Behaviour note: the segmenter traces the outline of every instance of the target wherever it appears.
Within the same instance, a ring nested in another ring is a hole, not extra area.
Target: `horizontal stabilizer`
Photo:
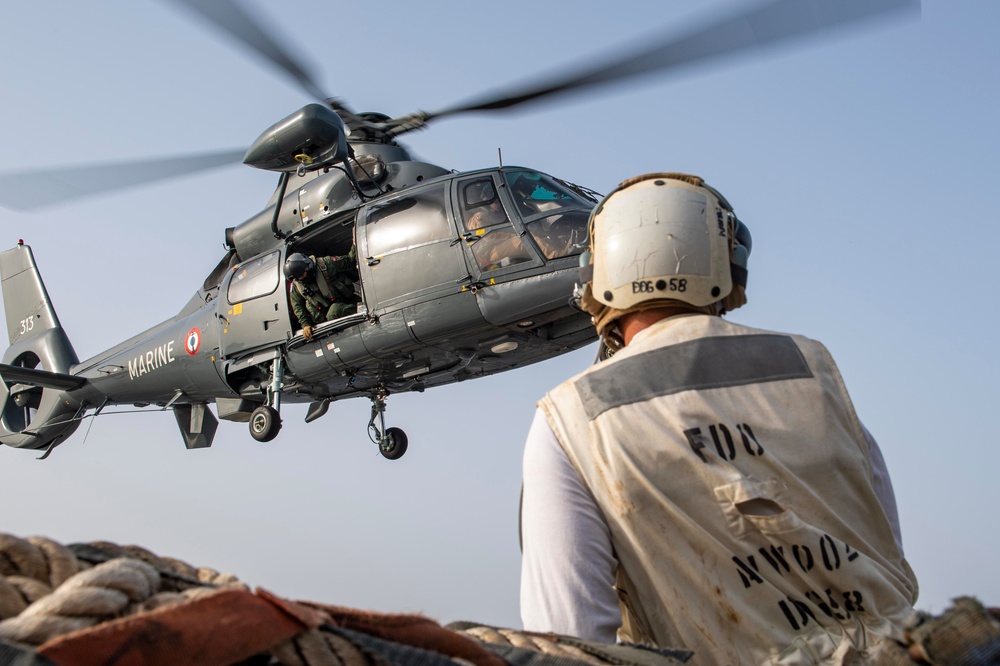
[[[4,364],[0,364],[0,375],[6,385],[23,384],[44,388],[67,391],[79,388],[88,383],[85,378],[42,370]]]

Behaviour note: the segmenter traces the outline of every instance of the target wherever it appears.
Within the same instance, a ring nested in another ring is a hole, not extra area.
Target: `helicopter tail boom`
[[[16,247],[0,253],[0,276],[10,345],[3,355],[0,367],[0,443],[17,448],[37,449],[50,447],[68,437],[79,425],[76,417],[85,405],[76,395],[78,390],[88,384],[85,379],[68,374],[70,368],[79,361],[55,313],[29,247],[20,242]]]

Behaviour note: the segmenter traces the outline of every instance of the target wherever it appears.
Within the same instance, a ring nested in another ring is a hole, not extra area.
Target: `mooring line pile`
[[[112,663],[173,664],[229,664],[269,655],[269,662],[299,666],[385,666],[389,664],[420,664],[424,666],[499,666],[530,661],[538,666],[598,666],[613,663],[623,666],[663,666],[679,663],[670,652],[634,650],[634,659],[627,648],[611,660],[599,645],[592,654],[577,646],[558,648],[558,637],[517,638],[494,647],[478,638],[486,629],[472,629],[469,634],[446,628],[425,616],[374,613],[309,602],[289,601],[263,590],[250,591],[236,576],[162,557],[140,547],[101,542],[65,546],[44,537],[20,538],[0,533],[0,660],[39,666]]]
[[[421,615],[375,613],[305,601],[290,601],[260,589],[252,591],[235,576],[157,555],[141,547],[101,542],[65,546],[44,537],[20,538],[0,533],[0,664],[16,663],[20,666],[70,666],[111,663],[144,665],[269,663],[296,666],[591,666],[667,666],[686,662],[691,652],[629,645],[606,645],[564,636],[517,631],[471,623],[454,623],[445,627]],[[961,598],[939,618],[923,615],[908,634],[906,645],[890,644],[866,663],[891,666],[1000,663],[1000,611],[985,608],[972,598]]]
[[[90,627],[109,620],[182,603],[225,587],[245,588],[233,574],[222,574],[209,568],[196,568],[182,561],[160,557],[138,546],[120,546],[107,542],[97,542],[66,547],[50,539],[34,536],[23,539],[0,533],[0,639],[35,647],[58,636]]]

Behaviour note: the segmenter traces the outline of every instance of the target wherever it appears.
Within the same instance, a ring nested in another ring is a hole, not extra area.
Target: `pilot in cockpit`
[[[494,198],[488,205],[479,208],[468,218],[466,226],[469,231],[474,230],[509,221],[508,218],[498,198]]]
[[[479,207],[468,219],[466,224],[468,231],[477,232],[478,241],[472,248],[482,270],[491,270],[531,259],[530,255],[509,223],[509,219],[499,199],[495,197],[489,204]],[[493,227],[485,235],[481,235],[486,227]],[[503,223],[508,223],[503,226],[495,226]]]
[[[530,216],[539,212],[538,204],[533,197],[538,185],[537,180],[522,175],[514,180],[511,186],[512,197],[516,203],[519,211],[522,216]]]

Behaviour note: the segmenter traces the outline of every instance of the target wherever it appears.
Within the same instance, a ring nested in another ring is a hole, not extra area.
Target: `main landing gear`
[[[405,454],[408,446],[408,438],[402,429],[395,427],[385,428],[384,412],[386,407],[385,400],[388,396],[388,392],[381,387],[370,395],[372,403],[371,417],[368,426],[370,439],[376,443],[382,456],[390,460],[397,460]],[[375,422],[377,417],[379,421],[377,426]]]
[[[266,391],[266,403],[254,409],[250,416],[249,425],[251,436],[256,440],[262,442],[268,442],[274,439],[280,430],[282,423],[280,415],[280,396],[283,385],[283,358],[279,355],[272,363],[272,381]]]
[[[271,383],[267,386],[265,403],[252,410],[249,421],[249,429],[252,437],[259,442],[268,442],[274,439],[280,431],[282,424],[280,413],[280,398],[283,387],[283,358],[279,355],[272,361],[271,376]],[[378,447],[380,453],[385,459],[396,460],[404,455],[408,447],[408,438],[402,429],[395,427],[386,428],[384,414],[386,407],[385,401],[390,393],[383,386],[379,386],[368,395],[372,403],[371,416],[368,425],[369,436]],[[326,410],[325,406],[316,412],[313,418],[307,418],[307,422],[321,416]]]
[[[256,408],[251,414],[249,425],[251,436],[256,440],[262,442],[268,442],[274,439],[280,430],[281,426],[281,418],[278,410],[268,405],[263,405]]]

